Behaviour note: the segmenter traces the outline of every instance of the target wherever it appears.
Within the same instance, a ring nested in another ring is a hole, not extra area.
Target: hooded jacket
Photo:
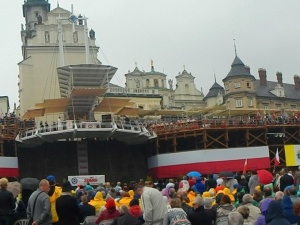
[[[273,199],[271,198],[266,198],[265,200],[264,198],[264,202],[263,200],[260,206],[261,214],[258,218],[255,224],[256,225],[266,225],[265,219],[265,215],[266,217],[268,207],[271,201],[273,201]]]
[[[251,175],[251,176],[248,183],[249,191],[251,195],[253,195],[255,187],[259,185],[259,179],[257,175]]]
[[[283,212],[282,208],[281,203],[280,201],[271,201],[269,205],[268,210],[266,216],[266,224],[269,225],[290,225],[290,222],[283,216]]]
[[[284,216],[291,224],[298,223],[298,222],[300,218],[300,217],[294,214],[293,211],[293,204],[289,196],[285,195],[282,200],[281,205],[282,205],[283,213]]]
[[[196,178],[196,182],[195,184],[192,188],[193,191],[197,193],[200,193],[202,195],[205,190],[205,185],[201,182],[201,178],[199,177]]]
[[[52,223],[58,222],[59,219],[56,211],[56,199],[61,196],[62,190],[62,188],[57,186],[55,186],[54,192],[50,197],[49,195],[50,199],[51,209],[52,219]]]
[[[106,202],[103,198],[102,192],[98,191],[95,196],[94,199],[90,200],[89,204],[95,207],[96,213],[96,214],[100,211],[101,207],[105,205],[106,203]]]

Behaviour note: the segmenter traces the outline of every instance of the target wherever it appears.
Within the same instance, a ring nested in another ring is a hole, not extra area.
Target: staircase
[[[88,155],[87,142],[86,140],[84,141],[78,141],[77,144],[77,149],[78,167],[78,175],[87,175],[89,174],[88,165]]]

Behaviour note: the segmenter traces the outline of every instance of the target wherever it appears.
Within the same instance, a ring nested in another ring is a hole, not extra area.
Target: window
[[[234,85],[235,88],[240,88],[241,86],[240,82],[235,82]]]
[[[188,93],[189,93],[189,85],[187,84],[185,84],[185,92]]]
[[[236,107],[243,107],[243,103],[242,99],[238,99],[237,101],[236,99]]]
[[[158,79],[154,79],[154,87],[159,87],[158,83]]]
[[[281,104],[276,104],[277,109],[280,110],[281,110]]]
[[[282,91],[279,91],[279,97],[282,97]]]
[[[146,87],[150,87],[150,83],[149,79],[146,79]]]
[[[251,88],[250,82],[248,82],[246,83],[247,87],[247,88]]]
[[[229,89],[229,85],[227,84],[225,86],[227,92]]]
[[[293,110],[296,109],[296,105],[291,105],[291,107]]]
[[[248,99],[248,106],[251,106],[252,108],[253,104],[253,100],[252,99]]]
[[[269,105],[268,104],[264,104],[263,107],[264,111],[265,110],[269,109]]]
[[[165,80],[161,79],[162,85],[163,88],[164,86],[164,81]]]
[[[144,106],[139,105],[138,108],[140,109],[144,109]]]
[[[48,43],[50,42],[50,33],[47,31],[45,31],[45,42]]]

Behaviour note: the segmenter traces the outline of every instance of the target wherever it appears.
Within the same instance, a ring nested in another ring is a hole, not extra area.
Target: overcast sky
[[[267,80],[276,80],[276,71],[282,71],[284,82],[293,83],[293,75],[300,74],[300,0],[280,0],[59,0],[60,7],[71,10],[71,4],[74,3],[74,13],[78,15],[80,13],[88,17],[89,28],[96,30],[96,42],[100,49],[98,57],[103,64],[110,64],[119,68],[112,82],[124,87],[125,79],[124,74],[134,69],[136,60],[139,68],[146,71],[150,71],[150,60],[153,59],[155,70],[166,73],[169,79],[174,79],[178,72],[183,70],[183,65],[195,78],[195,82],[198,89],[202,87],[205,95],[214,82],[214,70],[219,84],[223,85],[222,79],[227,75],[234,57],[233,38],[236,38],[237,53],[244,63],[250,66],[252,74],[258,79],[257,69],[262,67],[267,69]],[[21,24],[25,21],[22,15],[22,8],[23,0],[12,0],[0,8],[1,22],[0,49],[1,65],[0,96],[9,96],[12,108],[14,102],[18,102],[18,68],[17,63],[22,61],[20,32]],[[52,10],[57,6],[57,1],[49,0]]]

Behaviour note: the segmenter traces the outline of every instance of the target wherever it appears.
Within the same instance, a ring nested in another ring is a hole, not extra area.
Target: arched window
[[[154,87],[159,87],[158,83],[158,79],[154,79]]]
[[[45,31],[45,42],[48,43],[50,42],[50,35],[48,31]]]
[[[146,87],[150,87],[150,80],[148,79],[146,79]]]
[[[164,79],[161,79],[162,85],[163,88],[164,86]]]
[[[185,92],[188,93],[189,93],[189,85],[187,84],[185,84]]]

